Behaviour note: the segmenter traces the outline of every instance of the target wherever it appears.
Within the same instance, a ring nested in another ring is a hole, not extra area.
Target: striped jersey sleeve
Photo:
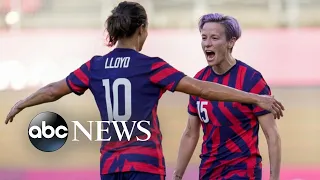
[[[198,116],[197,98],[196,96],[190,95],[189,97],[189,101],[187,109],[188,109],[188,113],[191,115],[196,116]],[[202,80],[201,79],[203,76],[206,69],[207,68],[205,68],[201,70],[193,77],[196,79]]]
[[[263,95],[271,95],[271,90],[267,83],[266,82],[261,74],[257,72],[255,72],[252,76],[251,80],[252,84],[250,91],[252,93]],[[254,112],[255,116],[259,116],[264,115],[270,113],[269,111],[265,110],[258,106],[254,105],[253,108],[253,114]]]
[[[80,96],[81,95],[89,88],[90,72],[90,61],[87,62],[79,67],[79,68],[69,74],[66,79],[67,84],[69,87],[71,91]]]
[[[188,111],[189,114],[194,116],[198,116],[198,111],[197,109],[196,98],[197,100],[196,96],[190,95],[189,96]],[[199,79],[199,73],[197,73],[194,77],[195,79]]]
[[[159,58],[155,58],[155,62],[151,65],[151,74],[149,78],[151,82],[163,88],[172,92],[174,92],[177,86],[180,81],[185,75],[184,73],[179,71],[170,65],[170,64],[163,60]]]
[[[197,106],[196,101],[196,96],[190,95],[189,97],[188,112],[189,114],[194,116],[198,116]]]

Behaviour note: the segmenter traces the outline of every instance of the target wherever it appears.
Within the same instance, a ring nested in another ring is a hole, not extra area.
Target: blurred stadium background
[[[320,43],[320,0],[314,0],[180,0],[139,0],[145,6],[148,12],[150,21],[150,32],[143,53],[154,56],[160,56],[179,69],[192,76],[206,64],[200,45],[200,37],[197,28],[197,21],[202,14],[210,12],[220,12],[236,17],[243,27],[243,37],[237,42],[233,55],[259,70],[270,85],[275,96],[286,105],[285,117],[278,122],[282,140],[283,160],[281,180],[316,180],[320,175],[320,87],[320,63],[318,58]],[[63,78],[80,65],[96,54],[103,54],[111,51],[105,45],[104,23],[112,8],[120,1],[112,0],[0,0],[0,116],[3,121],[13,104],[49,82]],[[24,110],[10,126],[0,125],[0,180],[73,180],[90,180],[99,179],[99,143],[87,141],[83,136],[83,141],[76,143],[69,138],[65,146],[55,153],[43,153],[34,148],[29,141],[27,134],[28,123],[37,114],[43,111],[54,111],[66,119],[71,127],[70,120],[98,120],[99,116],[92,96],[89,91],[79,99],[76,95],[70,95],[56,102]],[[168,179],[170,179],[177,155],[179,141],[187,120],[186,106],[188,97],[180,93],[167,93],[160,102],[159,113],[163,135],[163,146],[168,167]],[[201,139],[185,177],[186,180],[196,180],[198,168]],[[264,159],[264,179],[268,178],[268,153],[264,135],[260,134],[260,149]]]

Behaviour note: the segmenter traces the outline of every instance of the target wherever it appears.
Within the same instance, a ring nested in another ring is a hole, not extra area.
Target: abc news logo
[[[29,139],[33,146],[39,150],[45,152],[52,152],[60,149],[66,142],[69,134],[67,122],[58,114],[51,112],[42,112],[32,119],[29,125],[28,129],[28,133]],[[136,141],[146,141],[150,139],[151,133],[149,129],[141,125],[146,124],[150,127],[150,122],[143,120],[141,121],[132,121],[133,126],[128,128],[127,122],[123,121],[88,121],[90,126],[89,130],[85,129],[83,125],[77,121],[71,121],[74,125],[74,136],[72,141],[79,141],[77,138],[77,129],[81,131],[91,142],[92,140],[92,128],[93,123],[97,123],[97,138],[93,141],[109,141],[115,138],[119,141],[122,141],[125,137],[127,141],[131,141],[134,129],[138,130],[145,138],[141,138],[141,136],[136,136]],[[109,133],[109,129],[107,126],[104,130],[103,123],[106,123],[114,129],[115,133],[111,135],[107,138],[102,137],[102,132]],[[112,135],[116,135],[116,137],[111,137]]]

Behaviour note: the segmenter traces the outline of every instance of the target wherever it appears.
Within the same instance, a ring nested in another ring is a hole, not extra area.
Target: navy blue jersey
[[[200,118],[204,133],[202,147],[199,179],[203,180],[220,179],[261,179],[261,157],[258,146],[259,123],[256,117],[270,113],[259,106],[234,102],[209,101],[200,97],[190,96],[188,108],[189,114]],[[271,91],[260,72],[241,61],[237,60],[237,64],[228,71],[221,75],[215,73],[210,66],[205,67],[195,75],[195,78],[200,80],[218,83],[244,91],[264,95],[271,95]]]
[[[102,121],[124,121],[128,125],[128,129],[133,129],[132,134],[132,139],[128,141],[126,138],[119,140],[114,127],[107,123],[104,123],[104,128],[109,128],[109,132],[103,132],[103,139],[108,139],[108,141],[103,141],[101,145],[101,174],[108,174],[118,172],[139,171],[157,174],[165,175],[165,163],[162,148],[162,140],[157,113],[158,102],[163,93],[168,90],[173,92],[179,82],[185,75],[185,74],[177,70],[160,58],[156,57],[149,57],[131,49],[117,48],[103,56],[95,56],[89,61],[73,72],[66,78],[68,86],[76,95],[82,95],[88,88],[93,93]],[[148,136],[136,127],[138,121],[144,121],[150,123],[144,123],[143,127],[147,129],[151,132],[151,136],[149,140],[145,141],[138,141],[136,137],[144,139]]]

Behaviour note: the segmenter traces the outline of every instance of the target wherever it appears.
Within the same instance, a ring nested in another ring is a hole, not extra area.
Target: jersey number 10
[[[117,78],[111,85],[109,79],[103,79],[102,81],[103,85],[105,88],[105,93],[106,105],[108,116],[109,121],[114,121],[112,120],[121,121],[127,121],[131,118],[132,112],[132,104],[131,87],[131,83],[128,79],[124,78]],[[124,86],[124,105],[125,111],[123,115],[119,115],[119,86]],[[112,105],[111,98],[111,89],[112,88],[113,99],[113,103]]]

